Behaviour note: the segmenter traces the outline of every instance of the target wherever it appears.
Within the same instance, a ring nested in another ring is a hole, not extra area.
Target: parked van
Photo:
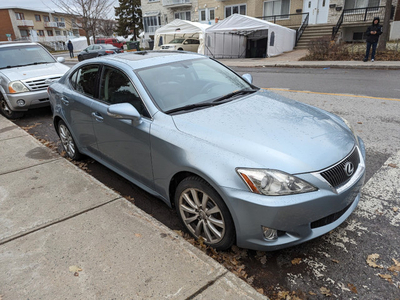
[[[96,40],[96,44],[111,44],[116,47],[123,49],[123,43],[118,40],[115,38],[97,38]]]

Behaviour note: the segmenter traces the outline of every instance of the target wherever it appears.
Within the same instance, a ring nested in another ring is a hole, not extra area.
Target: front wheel
[[[207,182],[200,178],[193,176],[184,179],[177,187],[175,195],[175,205],[180,219],[191,235],[198,239],[201,237],[204,239],[204,243],[218,250],[225,250],[231,247],[235,240],[235,234],[234,223],[227,207],[222,199],[219,195]]]
[[[78,60],[80,63],[83,59],[84,58],[80,55],[78,55]]]
[[[13,111],[11,110],[3,96],[0,93],[0,110],[3,115],[7,118],[10,119],[14,119],[21,118],[24,114],[24,112],[19,112]]]
[[[66,152],[69,158],[73,159],[74,160],[78,160],[82,158],[82,154],[79,151],[73,138],[71,133],[66,125],[64,121],[60,120],[58,124],[58,131],[59,135],[63,148]]]

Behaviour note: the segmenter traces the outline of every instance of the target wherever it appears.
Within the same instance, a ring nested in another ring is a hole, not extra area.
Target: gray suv
[[[47,92],[47,88],[50,82],[58,79],[70,68],[62,63],[66,60],[62,58],[55,59],[44,47],[36,43],[10,42],[0,43],[0,112],[8,118],[18,118],[23,116],[24,112],[31,108],[35,108],[49,105],[49,98]]]

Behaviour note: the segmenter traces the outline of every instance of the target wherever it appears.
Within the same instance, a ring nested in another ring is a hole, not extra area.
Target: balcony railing
[[[32,27],[34,26],[34,22],[31,20],[17,20],[17,26],[20,27]]]
[[[60,28],[65,28],[66,27],[65,22],[57,22],[57,27]]]
[[[183,6],[190,6],[192,5],[192,1],[190,0],[162,0],[162,5],[165,6],[172,6],[176,7]]]
[[[340,28],[343,22],[344,23],[370,22],[372,22],[375,17],[379,17],[381,21],[384,20],[385,12],[385,6],[378,6],[374,7],[369,7],[349,9],[345,9],[342,13],[338,20],[337,24],[332,29],[332,40],[334,40],[336,35]],[[394,9],[392,6],[391,18],[392,20],[394,13]]]
[[[44,22],[44,27],[49,28],[57,28],[58,26],[57,22]]]

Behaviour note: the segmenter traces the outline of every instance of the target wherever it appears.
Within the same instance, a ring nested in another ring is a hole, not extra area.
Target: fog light
[[[18,107],[19,106],[21,107],[25,106],[25,101],[22,99],[21,99],[17,100]]]
[[[262,230],[263,232],[264,238],[270,241],[273,241],[277,239],[278,237],[278,233],[276,229],[274,229],[262,226]]]

